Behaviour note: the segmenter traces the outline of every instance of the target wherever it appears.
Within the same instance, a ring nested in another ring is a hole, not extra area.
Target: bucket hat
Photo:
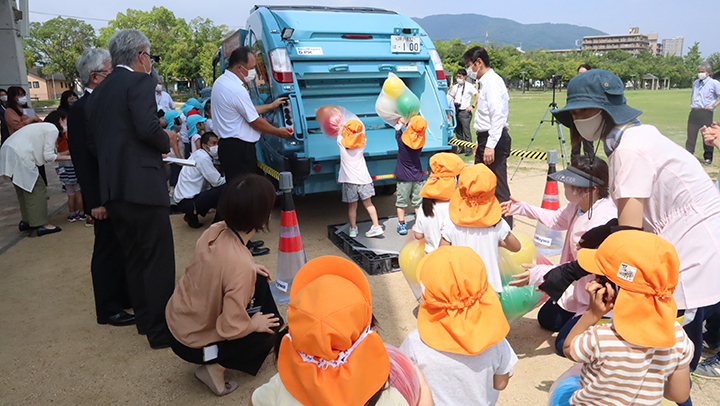
[[[421,149],[425,143],[425,135],[427,127],[427,122],[422,116],[414,116],[409,120],[408,125],[402,136],[403,143],[413,150]]]
[[[679,260],[674,246],[659,236],[641,231],[627,230],[613,233],[596,249],[581,249],[578,253],[578,264],[587,272],[606,276],[619,287],[613,309],[613,325],[618,334],[625,340],[632,344],[644,347],[661,348],[669,348],[674,346],[676,342],[674,327],[677,311],[677,307],[673,294],[678,282],[679,272]]]
[[[567,104],[562,108],[551,111],[559,122],[567,127],[571,126],[574,121],[570,110],[589,108],[598,108],[607,111],[617,125],[625,124],[640,116],[643,112],[627,105],[624,95],[624,83],[618,76],[606,70],[598,69],[592,69],[571,79],[567,87]]]
[[[175,117],[176,118],[180,117],[181,114],[175,110],[170,110],[166,112],[165,113],[163,117],[163,118],[166,124],[166,129],[169,131],[174,124]]]
[[[418,265],[418,278],[421,285],[423,299],[418,312],[418,330],[422,341],[436,350],[466,355],[474,355],[479,353],[502,340],[509,331],[509,326],[497,294],[489,285],[485,266],[479,255],[469,247],[453,246],[443,246],[425,256]]]
[[[456,189],[456,181],[455,177],[459,175],[466,166],[462,159],[456,155],[451,153],[437,153],[430,158],[429,163],[431,170],[431,174],[419,193],[421,197],[446,201],[451,198]]]
[[[207,119],[199,115],[193,115],[187,118],[188,133],[188,137],[192,137],[198,133],[197,126],[195,126],[199,123],[205,123]]]
[[[495,196],[495,191],[497,179],[494,173],[484,164],[477,164],[464,169],[460,175],[457,189],[450,199],[449,214],[452,221],[458,226],[473,227],[486,227],[496,225],[502,218],[502,211],[499,202]]]
[[[364,146],[366,141],[363,123],[357,119],[350,119],[345,123],[343,131],[342,136],[341,142],[344,147],[348,149],[355,149]]]
[[[328,406],[337,405],[362,406],[387,383],[390,369],[389,355],[381,339],[370,327],[372,320],[372,301],[370,287],[361,269],[348,259],[331,256],[323,256],[310,261],[300,269],[292,285],[288,310],[288,334],[282,339],[277,364],[282,383],[294,398],[304,405]]]

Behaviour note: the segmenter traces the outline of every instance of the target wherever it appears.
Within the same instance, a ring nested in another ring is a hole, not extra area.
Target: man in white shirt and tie
[[[155,91],[155,98],[158,110],[162,110],[166,112],[170,110],[173,110],[177,107],[169,94],[163,90],[164,82],[163,77],[159,75],[159,80],[156,86]]]
[[[691,104],[691,111],[688,118],[686,148],[692,155],[694,153],[699,130],[704,126],[710,127],[713,122],[713,113],[720,103],[720,83],[711,77],[712,71],[711,65],[707,62],[703,62],[698,68],[698,78],[693,85]],[[710,166],[713,156],[713,145],[708,146],[702,143],[704,148],[703,156],[705,164]]]
[[[471,125],[472,111],[477,103],[474,97],[478,92],[474,85],[466,81],[467,75],[467,71],[461,68],[456,73],[457,83],[451,87],[448,93],[453,99],[455,107],[457,120],[455,131],[455,137],[462,141],[472,142],[472,123]],[[459,153],[465,152],[466,157],[472,154],[472,148],[460,147]]]
[[[478,80],[480,89],[477,98],[477,108],[475,116],[474,125],[477,135],[477,145],[475,153],[475,164],[483,163],[489,167],[497,177],[497,183],[495,195],[500,202],[510,201],[510,192],[507,180],[507,159],[510,153],[511,143],[507,122],[509,111],[508,106],[509,96],[504,80],[491,68],[488,53],[483,47],[477,46],[467,50],[463,56],[463,63],[467,66],[469,77]],[[508,216],[506,220],[511,228],[513,224],[512,217]]]

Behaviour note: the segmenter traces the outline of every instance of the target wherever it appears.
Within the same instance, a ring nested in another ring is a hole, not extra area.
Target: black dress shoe
[[[247,241],[249,242],[245,245],[250,249],[255,248],[259,248],[263,246],[264,245],[264,241],[260,240],[255,240],[257,241]]]
[[[63,230],[59,226],[54,226],[56,227],[51,229],[41,226],[42,227],[38,227],[36,232],[38,237],[59,232]]]
[[[97,323],[102,325],[109,324],[113,326],[125,326],[135,324],[135,316],[126,312],[123,310],[116,314],[106,318],[97,318]]]
[[[191,214],[187,213],[183,218],[191,228],[196,228],[194,229],[200,228],[204,225],[203,224],[199,222],[198,216],[195,214]]]
[[[18,224],[19,231],[23,232],[26,231],[30,230],[31,228],[28,222],[24,221],[20,221],[19,226]]]
[[[250,248],[249,246],[249,250],[253,256],[260,256],[268,254],[270,251],[270,249],[268,248],[256,248],[254,247]]]

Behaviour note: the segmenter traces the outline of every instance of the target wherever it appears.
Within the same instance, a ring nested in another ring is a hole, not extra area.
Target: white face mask
[[[702,73],[698,73],[698,77],[701,81],[702,80],[706,79],[707,75],[707,73],[705,72],[700,72]]]
[[[19,97],[17,100],[20,105],[25,105],[27,102],[27,97],[25,96],[21,96],[23,97]]]
[[[477,72],[474,71],[472,65],[468,70],[468,75],[471,79],[476,80],[477,78]]]
[[[209,147],[209,148],[208,152],[211,157],[215,159],[219,158],[218,157],[218,146],[216,145]]]
[[[465,81],[465,79],[463,78],[458,78],[457,81],[458,84],[463,84]]]
[[[0,101],[5,102],[7,102],[8,98],[8,96],[6,95],[2,95],[4,96],[0,96]]]
[[[161,84],[157,84],[155,89],[157,93],[158,92],[160,92],[164,89],[163,88]]]
[[[574,123],[578,131],[583,138],[589,141],[594,142],[600,139],[602,133],[602,129],[603,119],[600,111],[597,114],[591,117],[584,119],[574,119]]]
[[[256,76],[256,70],[254,69],[250,69],[245,77],[245,79],[246,83],[254,80]]]

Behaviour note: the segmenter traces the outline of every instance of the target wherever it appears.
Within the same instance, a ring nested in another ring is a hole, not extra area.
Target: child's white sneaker
[[[354,238],[358,236],[358,229],[356,228],[350,228],[349,235],[352,238]]]
[[[365,233],[365,236],[369,238],[376,237],[383,235],[384,233],[382,226],[378,226],[376,227],[372,227],[369,231]]]

